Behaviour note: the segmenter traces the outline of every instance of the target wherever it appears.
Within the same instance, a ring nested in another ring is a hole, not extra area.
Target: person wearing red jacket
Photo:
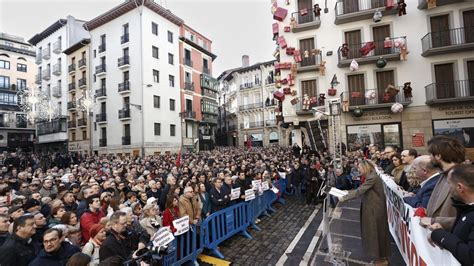
[[[173,195],[169,195],[167,198],[165,207],[165,211],[163,213],[162,224],[164,227],[169,226],[172,232],[176,232],[176,230],[173,225],[173,220],[180,218],[178,203],[179,202],[178,197]]]
[[[90,238],[89,232],[93,225],[99,224],[101,218],[105,217],[105,213],[101,208],[100,195],[92,195],[85,200],[88,206],[88,210],[81,215],[80,221],[83,240],[84,244],[88,242]]]

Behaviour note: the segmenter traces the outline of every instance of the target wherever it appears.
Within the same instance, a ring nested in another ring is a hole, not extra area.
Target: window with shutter
[[[474,10],[463,11],[463,21],[464,31],[465,43],[470,43],[474,42]]]
[[[353,75],[349,75],[348,78],[348,85],[350,104],[352,106],[361,105],[365,105],[364,95],[365,93],[365,87],[364,74],[357,74]]]
[[[391,52],[391,48],[384,48],[384,41],[386,37],[391,37],[390,26],[388,25],[381,25],[383,26],[379,26],[373,27],[373,40],[375,44],[375,55],[382,55],[387,54]]]
[[[300,51],[302,58],[302,60],[300,64],[301,67],[307,66],[311,66],[316,64],[316,56],[312,55],[310,55],[307,57],[304,56],[306,50],[308,53],[313,49],[315,48],[314,38],[310,38],[306,39],[300,40]]]
[[[434,16],[430,18],[432,45],[433,48],[439,47],[448,46],[451,44],[449,28],[449,15],[443,15],[439,16]]]
[[[392,85],[395,86],[394,75],[394,71],[392,70],[388,70],[390,71],[380,71],[376,73],[377,91],[378,99],[378,103],[396,102],[395,101],[395,97],[390,98],[388,101],[383,99],[385,91],[388,85]]]
[[[361,46],[361,31],[359,30],[355,30],[353,31],[349,31],[344,33],[345,37],[345,41],[348,45],[349,50],[348,54],[347,59],[360,58],[361,56],[359,50]]]
[[[301,82],[301,89],[302,93],[301,97],[303,98],[306,93],[310,98],[313,97],[318,97],[317,84],[317,80],[307,80]],[[303,100],[302,98],[301,101]]]
[[[437,99],[451,98],[455,97],[454,78],[454,68],[453,63],[443,64],[435,65],[435,71],[436,89],[436,93]]]

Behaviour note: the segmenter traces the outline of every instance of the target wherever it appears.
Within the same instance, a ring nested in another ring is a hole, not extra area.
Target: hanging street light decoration
[[[36,87],[29,87],[31,88],[26,88],[18,90],[17,94],[17,98],[18,106],[22,112],[26,113],[26,117],[29,122],[33,123],[37,120],[41,119],[41,115],[43,113],[44,103],[48,103],[47,96]]]
[[[95,100],[94,95],[91,94],[89,90],[88,91],[87,89],[83,91],[83,95],[77,99],[77,105],[80,110],[87,113],[89,115],[92,111],[93,108],[95,104]]]

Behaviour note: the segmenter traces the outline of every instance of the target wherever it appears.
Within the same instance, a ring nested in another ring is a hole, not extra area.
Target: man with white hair
[[[420,185],[421,187],[416,194],[408,193],[408,197],[404,197],[404,201],[411,206],[415,208],[420,207],[427,208],[428,203],[435,186],[438,181],[440,177],[440,169],[434,166],[431,162],[430,155],[421,155],[414,160],[410,170],[415,174],[416,178],[422,181]]]

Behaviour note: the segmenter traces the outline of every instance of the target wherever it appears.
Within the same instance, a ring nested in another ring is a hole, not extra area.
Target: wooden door
[[[301,92],[302,90],[301,101],[302,101],[305,94],[307,94],[311,99],[311,97],[315,97],[318,98],[317,85],[316,80],[307,80],[301,82]]]
[[[312,5],[312,0],[298,0],[298,18],[297,23],[300,24],[311,22],[315,19],[313,19],[314,16],[312,11],[313,3]],[[305,15],[301,15],[300,10],[303,10],[301,9],[306,9],[308,13]]]
[[[364,105],[365,105],[365,85],[364,74],[357,74],[353,75],[349,75],[348,78],[348,85],[350,104],[351,106]]]
[[[388,101],[384,101],[384,94],[388,85],[392,85],[395,86],[394,73],[393,69],[388,71],[382,71],[376,72],[377,91],[378,99],[378,103],[391,103],[395,102],[396,98],[397,97],[391,97]]]
[[[435,65],[435,73],[436,87],[436,91],[437,99],[451,98],[455,98],[454,75],[453,63]]]
[[[310,51],[315,48],[314,38],[310,38],[306,39],[300,40],[300,52],[302,57],[302,61],[300,64],[302,67],[307,66],[311,66],[316,64],[316,55],[310,55]],[[305,57],[304,52],[307,51],[308,51],[309,54],[308,57]]]
[[[470,43],[474,42],[474,10],[463,11],[463,17],[464,33],[465,43]]]
[[[390,26],[388,25],[381,25],[383,26],[379,26],[373,27],[373,40],[375,44],[375,55],[382,55],[387,54],[391,52],[390,48],[385,49],[384,46],[384,41],[386,37],[391,37]]]
[[[451,41],[449,27],[449,15],[442,15],[440,16],[435,16],[430,18],[432,48],[447,46],[451,45]]]
[[[343,5],[343,14],[347,14],[357,12],[359,11],[359,1],[351,0],[344,0],[342,1]]]
[[[344,33],[345,35],[345,43],[347,43],[349,48],[349,52],[347,58],[348,59],[356,58],[360,58],[361,56],[359,50],[361,46],[362,41],[361,40],[361,32],[360,30],[356,30],[354,31],[349,31]]]
[[[468,79],[469,92],[469,96],[474,96],[474,60],[470,61],[467,61]]]

